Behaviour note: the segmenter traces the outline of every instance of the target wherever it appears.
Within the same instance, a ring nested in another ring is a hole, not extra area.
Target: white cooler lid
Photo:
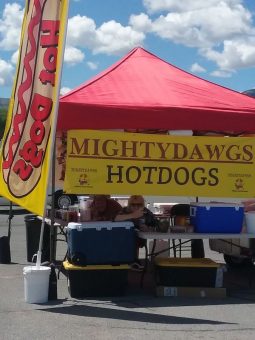
[[[224,208],[229,207],[240,208],[244,207],[244,205],[239,203],[215,202],[194,202],[190,203],[190,206],[208,207],[220,207]]]
[[[92,221],[90,222],[79,222],[81,223],[75,222],[69,222],[67,228],[68,229],[75,229],[79,230],[86,229],[95,229],[99,230],[103,228],[109,229],[110,230],[114,228],[119,228],[121,227],[127,229],[134,227],[134,226],[133,222],[127,221],[120,222],[104,221]]]

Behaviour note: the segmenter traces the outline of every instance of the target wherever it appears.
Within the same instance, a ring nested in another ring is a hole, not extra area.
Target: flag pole
[[[55,144],[55,140],[56,130],[58,115],[59,102],[60,88],[61,81],[63,68],[63,64],[65,45],[67,33],[67,29],[68,17],[67,15],[66,20],[66,21],[64,25],[65,29],[63,36],[63,47],[61,50],[60,59],[59,58],[60,68],[59,75],[56,87],[57,96],[57,100],[54,108],[51,130],[52,128],[52,131],[49,143],[50,151],[50,155],[48,171],[47,182],[47,189],[45,194],[44,209],[42,220],[40,235],[39,246],[37,254],[36,267],[39,268],[41,264],[42,247],[43,241],[44,230],[46,221],[45,222],[46,217],[47,207],[47,198],[49,191],[48,186],[49,188],[49,172],[52,168],[53,164],[53,159]],[[67,14],[69,11],[69,0],[66,0]]]
[[[53,160],[52,165],[50,169],[51,171],[51,202],[50,221],[50,262],[52,262],[56,260],[56,238],[57,232],[55,224],[55,180],[56,176],[55,171],[55,167],[56,147],[56,138],[54,142],[53,153]]]

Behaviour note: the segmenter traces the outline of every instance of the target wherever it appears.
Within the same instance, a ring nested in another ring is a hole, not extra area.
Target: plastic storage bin
[[[209,259],[205,258],[201,259],[189,258],[155,258],[155,266],[156,284],[159,286],[184,287],[215,287],[216,285],[217,269],[221,266],[213,261]]]
[[[136,243],[136,236],[133,223],[131,222],[85,222],[83,223],[69,223],[67,227],[68,255],[68,259],[70,263],[78,265],[93,265],[108,264],[112,265],[122,264],[126,264],[134,262],[136,250],[135,241]]]
[[[240,233],[242,228],[244,216],[244,209],[243,205],[239,204],[209,203],[204,203],[191,203],[190,212],[190,219],[191,223],[194,227],[194,232],[205,233]]]
[[[109,265],[83,266],[78,266],[70,264],[67,260],[63,264],[63,265],[67,273],[68,281],[68,289],[71,297],[77,298],[81,298],[97,296],[120,296],[125,294],[128,283],[128,275],[129,265],[124,264],[124,265],[113,266]]]

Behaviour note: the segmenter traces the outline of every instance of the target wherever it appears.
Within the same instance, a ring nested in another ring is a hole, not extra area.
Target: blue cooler
[[[244,216],[244,209],[243,205],[239,204],[217,203],[208,203],[201,202],[197,203],[191,203],[190,208],[190,222],[194,227],[194,231],[200,233],[240,233],[242,229],[243,222]]]
[[[95,222],[74,223],[74,222],[69,223],[67,227],[68,259],[71,264],[80,265],[101,265],[105,264],[110,265],[128,264],[134,262],[136,251],[136,234],[133,223],[128,221],[122,222],[95,221]]]

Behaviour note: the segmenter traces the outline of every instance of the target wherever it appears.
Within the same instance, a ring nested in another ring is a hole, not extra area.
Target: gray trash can
[[[24,219],[25,220],[26,228],[26,236],[27,256],[27,260],[28,262],[32,262],[33,255],[37,253],[39,246],[40,235],[41,229],[42,220],[41,220],[36,216],[38,215],[26,215]],[[45,222],[45,227],[44,229],[42,249],[41,262],[50,261],[50,225],[46,223]],[[34,261],[35,262],[36,261],[36,257],[35,256]]]

